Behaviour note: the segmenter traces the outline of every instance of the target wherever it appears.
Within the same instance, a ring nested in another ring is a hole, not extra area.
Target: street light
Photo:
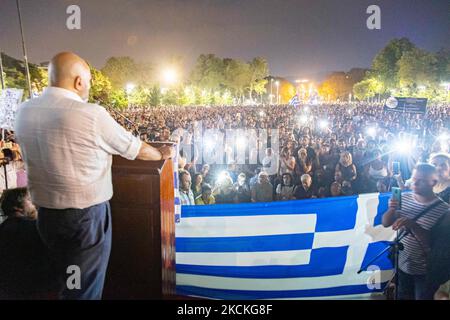
[[[328,128],[328,124],[329,124],[327,120],[321,120],[319,123],[319,127],[323,130],[327,129]]]
[[[172,68],[170,68],[163,71],[163,75],[164,81],[168,84],[173,84],[177,81],[178,77],[176,70]]]
[[[125,90],[126,90],[128,105],[128,109],[130,106],[130,99],[129,97],[133,90],[134,90],[135,86],[133,83],[127,83]]]
[[[280,82],[277,80],[275,83],[275,84],[277,88],[277,104],[279,104],[279,99],[280,101],[279,96],[279,88]]]
[[[132,94],[130,93],[134,90],[135,86],[133,83],[128,83],[126,86],[126,90],[127,94]]]
[[[272,105],[273,101],[272,102],[273,98],[273,84],[274,80],[275,79],[271,78],[270,94],[270,105]]]

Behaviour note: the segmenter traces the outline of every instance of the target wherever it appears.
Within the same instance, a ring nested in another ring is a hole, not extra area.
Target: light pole
[[[29,98],[32,99],[32,91],[31,80],[30,75],[28,62],[27,53],[23,28],[21,14],[19,0],[16,0],[20,28],[21,34],[23,53],[26,72],[26,76],[29,92]]]
[[[1,50],[0,48],[0,74],[1,84],[1,88],[2,90],[5,89],[5,82],[3,72],[2,55]]]
[[[279,86],[280,82],[277,80],[275,83],[277,90],[276,89],[277,95],[277,104],[279,104],[279,99],[280,101],[279,96]]]
[[[270,94],[270,105],[274,104],[273,103],[273,83],[274,79],[272,77],[271,79]]]
[[[126,86],[126,92],[127,96],[128,108],[130,108],[130,95],[134,89],[135,87],[136,86],[132,83],[128,83]]]

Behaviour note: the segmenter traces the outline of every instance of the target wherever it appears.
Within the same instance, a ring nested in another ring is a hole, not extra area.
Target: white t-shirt
[[[17,115],[15,129],[16,136],[21,149],[28,177],[28,186],[34,204],[41,207],[56,209],[76,208],[83,209],[109,200],[113,196],[111,170],[112,155],[119,155],[130,160],[136,159],[142,142],[118,124],[104,108],[96,104],[86,103],[75,93],[65,89],[54,87],[48,87],[40,97],[29,100],[20,106]]]

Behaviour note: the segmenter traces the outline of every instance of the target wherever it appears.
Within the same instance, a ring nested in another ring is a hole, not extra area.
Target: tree
[[[389,42],[375,57],[372,64],[372,69],[370,73],[370,77],[373,77],[382,82],[385,89],[389,90],[397,87],[398,83],[398,79],[397,75],[399,67],[398,62],[402,57],[404,53],[413,50],[415,46],[409,39],[405,38],[399,39],[394,39]]]
[[[161,103],[161,90],[159,85],[155,85],[151,87],[149,94],[149,104],[152,106],[159,106]]]
[[[262,95],[266,93],[267,92],[267,88],[268,80],[266,79],[258,79],[260,80],[256,80],[254,84],[253,89],[257,95],[259,95],[262,100]]]
[[[438,77],[437,59],[434,55],[418,48],[413,48],[413,49],[404,53],[397,63],[398,69],[398,79],[400,88],[405,87],[411,90],[414,90],[421,86],[428,87],[435,87],[439,86]]]
[[[436,66],[437,64],[437,72],[439,80],[441,83],[446,82],[450,82],[450,51],[449,49],[445,49],[443,48],[437,52],[435,56],[437,61]]]
[[[250,63],[250,70],[251,74],[250,76],[249,93],[249,97],[252,101],[252,95],[253,91],[260,95],[265,93],[265,85],[268,81],[264,79],[268,76],[268,64],[265,58],[259,57],[255,57]],[[258,85],[258,91],[254,88]]]
[[[224,64],[223,60],[213,54],[203,54],[198,57],[197,62],[191,74],[190,81],[191,79],[191,84],[200,88],[208,90],[220,90],[224,83]]]
[[[324,82],[319,85],[318,91],[320,96],[327,100],[348,99],[349,94],[352,92],[353,86],[353,80],[351,80],[349,75],[344,72],[334,72],[327,77]]]
[[[250,65],[246,63],[239,60],[231,59],[224,59],[225,69],[225,84],[230,90],[234,95],[237,98],[241,101],[243,101],[243,96],[245,92],[250,86],[251,78]]]
[[[133,83],[137,86],[148,87],[153,83],[152,77],[153,73],[153,69],[150,64],[142,63],[138,63],[134,61],[131,57],[112,57],[107,60],[105,66],[101,70],[103,74],[107,76],[110,79],[113,89],[124,89],[129,82]]]
[[[359,100],[364,100],[371,97],[376,96],[374,95],[379,94],[383,91],[383,87],[381,82],[374,78],[369,78],[356,83],[353,87],[353,89],[354,97]]]
[[[109,105],[111,102],[111,96],[112,86],[109,78],[104,75],[101,71],[91,66],[92,82],[92,86],[90,92],[90,100],[95,101],[101,104]]]

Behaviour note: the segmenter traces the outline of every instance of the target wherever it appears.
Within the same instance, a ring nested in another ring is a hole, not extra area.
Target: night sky
[[[129,55],[140,61],[160,63],[174,55],[183,56],[186,69],[190,69],[200,53],[214,53],[220,56],[244,59],[260,56],[268,58],[271,74],[301,78],[324,72],[349,69],[353,67],[369,67],[373,56],[393,37],[407,37],[420,47],[433,51],[449,46],[450,33],[449,0],[396,0],[386,1],[364,0],[240,0],[45,0],[21,0],[21,5],[30,62],[48,61],[52,55],[63,50],[74,51],[98,67],[102,67],[109,56]],[[8,54],[20,58],[21,52],[19,28],[15,0],[0,0],[0,49]],[[66,27],[66,7],[72,4],[80,5],[82,12],[82,30],[69,31]],[[381,30],[367,30],[366,25],[366,8],[373,3],[381,7]]]

